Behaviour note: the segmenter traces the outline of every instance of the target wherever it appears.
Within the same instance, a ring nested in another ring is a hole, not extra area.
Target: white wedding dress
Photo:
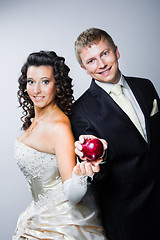
[[[15,234],[11,240],[34,239],[48,240],[50,239],[59,240],[63,239],[68,240],[103,240],[107,238],[103,234],[103,230],[97,218],[97,211],[91,211],[82,201],[76,205],[67,200],[63,192],[62,183],[55,155],[50,154],[37,151],[16,140],[15,147],[15,156],[18,164],[21,170],[27,179],[33,198],[33,200],[24,212],[19,216]]]

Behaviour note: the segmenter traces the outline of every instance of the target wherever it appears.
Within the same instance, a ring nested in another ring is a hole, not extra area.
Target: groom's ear
[[[80,66],[84,69],[87,74],[89,74],[88,70],[83,66],[82,65]]]

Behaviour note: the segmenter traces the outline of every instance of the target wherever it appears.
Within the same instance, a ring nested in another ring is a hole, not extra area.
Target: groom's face
[[[81,50],[80,55],[83,64],[82,68],[83,67],[88,75],[89,73],[91,77],[101,82],[116,83],[119,81],[120,77],[120,72],[118,66],[118,60],[120,56],[118,49],[115,45],[114,48],[107,40],[103,39],[102,39],[96,44],[91,45],[91,47],[85,47]]]

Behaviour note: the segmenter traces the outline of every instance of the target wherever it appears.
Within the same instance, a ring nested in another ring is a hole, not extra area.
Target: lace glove
[[[68,200],[75,204],[77,203],[83,198],[87,191],[87,180],[88,176],[86,175],[76,175],[73,171],[72,176],[73,177],[69,179],[65,181],[64,181],[63,185],[63,189],[64,193]]]

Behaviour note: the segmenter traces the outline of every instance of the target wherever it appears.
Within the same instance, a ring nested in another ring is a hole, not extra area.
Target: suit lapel
[[[147,107],[145,103],[145,100],[142,94],[142,89],[140,89],[137,83],[139,82],[137,81],[135,82],[132,77],[132,79],[128,78],[130,77],[125,77],[125,79],[130,87],[140,107],[143,113],[145,118],[146,130],[148,141],[149,145],[150,143],[150,133],[151,135],[150,128],[150,118]]]
[[[128,117],[123,111],[117,104],[110,96],[108,93],[99,86],[93,81],[90,88],[92,96],[95,98],[97,102],[99,102],[101,107],[102,107],[104,114],[106,111],[107,117],[109,113],[111,116],[114,112],[119,115],[121,115],[122,118],[124,118],[124,120],[128,120]]]
[[[105,112],[112,115],[113,113],[114,112],[124,119],[124,123],[126,123],[129,127],[133,129],[133,131],[137,131],[138,134],[140,134],[136,127],[135,126],[126,114],[110,96],[109,94],[105,92],[102,88],[97,85],[93,79],[89,90],[92,95],[96,100],[96,101],[100,102],[103,109],[105,109]],[[137,85],[131,80],[125,77],[126,80],[136,98],[138,103],[140,106],[145,117],[146,128],[148,140],[148,144],[150,141],[150,133],[149,122],[149,118],[146,107],[145,102],[141,93]]]
[[[103,110],[108,114],[113,115],[113,113],[117,114],[117,116],[123,118],[124,122],[128,122],[126,123],[130,125],[130,127],[134,127],[136,129],[135,125],[132,122],[127,115],[119,106],[110,96],[109,94],[95,83],[94,80],[93,80],[90,87],[90,91],[92,95],[97,102],[99,102]]]

